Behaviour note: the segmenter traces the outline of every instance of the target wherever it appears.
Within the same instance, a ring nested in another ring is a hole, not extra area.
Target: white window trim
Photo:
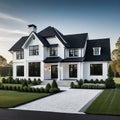
[[[93,55],[97,55],[95,56],[100,55],[101,55],[101,47],[94,47],[93,50]],[[98,54],[96,54],[96,49],[98,49]]]

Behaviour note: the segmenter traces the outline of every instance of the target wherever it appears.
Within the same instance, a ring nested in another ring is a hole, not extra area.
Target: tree
[[[114,73],[114,75],[115,77],[117,73],[118,74],[120,75],[120,37],[119,37],[116,43],[116,50],[115,48],[112,52],[112,60],[110,64],[111,68]]]
[[[114,76],[114,72],[112,70],[111,65],[109,65],[108,72],[108,78],[112,78],[111,77],[113,78]]]

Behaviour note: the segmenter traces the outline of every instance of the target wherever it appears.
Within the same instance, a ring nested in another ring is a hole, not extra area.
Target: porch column
[[[58,81],[62,80],[61,79],[61,63],[58,63]]]
[[[41,80],[44,81],[44,64],[41,60],[41,69],[40,67],[41,71],[40,69],[41,73]]]
[[[81,74],[81,64],[79,62],[77,65],[77,79],[80,80]]]
[[[83,65],[84,63],[82,61],[80,64],[80,79],[83,79],[83,68],[84,70]]]

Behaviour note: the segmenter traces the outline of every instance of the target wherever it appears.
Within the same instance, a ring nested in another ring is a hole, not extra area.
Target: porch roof
[[[72,58],[66,58],[61,61],[62,62],[81,62],[85,59],[82,57],[75,57],[77,58],[74,57]]]
[[[62,58],[58,57],[47,57],[44,61],[44,63],[54,63],[61,62]]]

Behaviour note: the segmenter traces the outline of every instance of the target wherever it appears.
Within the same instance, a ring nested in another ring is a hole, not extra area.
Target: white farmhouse
[[[29,78],[33,79],[36,78],[40,78],[42,81],[47,80],[55,79],[59,81],[70,80],[89,79],[87,80],[94,79],[106,79],[107,77],[108,63],[111,59],[110,54],[110,42],[109,38],[99,39],[94,39],[92,40],[88,39],[88,33],[77,34],[65,35],[60,32],[55,28],[50,26],[41,31],[37,33],[37,28],[35,25],[31,24],[32,25],[28,25],[29,32],[30,32],[29,36],[24,36],[17,42],[15,44],[10,50],[10,51],[13,55],[13,78],[24,78],[28,79]]]

